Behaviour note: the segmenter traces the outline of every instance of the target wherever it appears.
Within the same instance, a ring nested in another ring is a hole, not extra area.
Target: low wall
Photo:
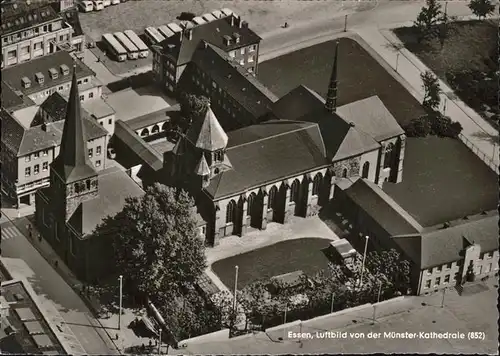
[[[266,329],[265,330],[266,333],[286,328],[292,327],[298,325],[303,322],[300,320],[295,320],[295,321],[285,324],[283,324]]]
[[[306,322],[312,322],[330,318],[336,316],[345,314],[361,310],[372,307],[372,304],[368,303],[366,304],[354,307],[348,309],[344,309],[333,313],[331,313],[316,317],[312,319],[307,320]]]
[[[223,329],[218,331],[211,333],[183,340],[178,343],[178,347],[181,348],[185,348],[189,346],[189,345],[208,342],[220,341],[224,341],[229,339],[230,335],[230,329]]]

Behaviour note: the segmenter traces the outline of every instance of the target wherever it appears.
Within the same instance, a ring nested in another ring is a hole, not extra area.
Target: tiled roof
[[[204,40],[226,51],[259,43],[261,39],[256,33],[247,27],[240,28],[237,26],[231,26],[230,21],[230,17],[220,19],[201,25],[197,25],[192,28],[192,38],[190,41],[185,33],[181,41],[180,34],[175,34],[161,43],[164,53],[174,57],[179,65],[185,64],[191,61],[193,55],[200,41]],[[238,44],[233,38],[231,45],[226,46],[224,42],[224,36],[233,36],[234,32],[238,34],[240,39]]]
[[[159,153],[136,134],[133,130],[129,128],[125,122],[118,120],[115,124],[115,137],[121,141],[141,159],[141,161],[149,165],[152,169],[156,171],[162,169],[163,165],[163,157]]]
[[[397,121],[385,106],[378,96],[374,96],[360,100],[338,107],[336,112],[347,122],[352,122],[359,128],[379,142],[405,133],[404,131],[399,125]]]
[[[141,197],[144,193],[143,189],[124,172],[115,166],[100,172],[98,178],[99,196],[93,199],[83,202],[81,207],[82,221],[81,233],[84,236],[92,233],[96,226],[101,223],[102,219],[108,216],[114,216],[124,208],[126,197]]]
[[[192,123],[187,133],[186,137],[195,147],[212,152],[225,148],[227,145],[228,137],[221,126],[211,108],[208,107],[204,117],[196,120]]]
[[[273,105],[273,114],[280,119],[304,121],[318,123],[325,143],[328,158],[333,161],[338,161],[366,152],[377,149],[381,146],[369,135],[355,126],[345,121],[336,114],[328,112],[324,107],[324,100],[318,94],[304,86],[301,85],[290,92]]]
[[[71,81],[73,64],[76,64],[76,74],[78,79],[96,74],[92,70],[80,61],[74,59],[67,51],[59,51],[52,54],[45,56],[23,63],[12,66],[2,70],[2,80],[14,90],[18,90],[27,95],[49,88]],[[24,88],[21,81],[22,77],[27,77],[31,82],[30,88]],[[41,72],[44,76],[44,84],[39,84],[35,78],[35,74]],[[58,73],[57,79],[52,79],[48,71],[53,67]],[[60,69],[60,65],[65,65],[70,69],[68,74],[64,75]]]
[[[424,228],[403,209],[379,187],[373,183],[365,179],[359,179],[345,190],[346,195],[361,209],[368,215],[374,219],[390,236],[420,233]]]
[[[5,35],[11,33],[56,19],[59,16],[49,4],[41,4],[37,1],[33,1],[30,5],[23,1],[14,1],[10,4],[1,4],[2,11],[1,14],[1,26],[0,35],[4,36]]]
[[[64,119],[66,113],[67,105],[67,101],[59,92],[55,92],[48,97],[40,106],[40,109],[46,112],[50,117],[49,119],[45,119],[45,123],[59,121]],[[32,127],[40,125],[44,123],[41,115],[37,115],[34,119],[31,124]]]
[[[276,122],[270,121],[228,133],[229,139],[227,155],[232,165],[233,169],[221,173],[212,179],[206,190],[208,194],[217,200],[227,196],[231,196],[248,189],[260,186],[270,182],[276,181],[313,170],[328,165],[325,155],[325,150],[319,129],[316,124],[300,122]],[[232,143],[234,134],[236,138],[235,144]]]
[[[204,46],[202,43],[193,56],[192,62],[210,77],[230,96],[252,115],[256,119],[261,117],[270,111],[273,102],[278,98],[272,93],[261,83],[256,78],[237,63],[233,61],[221,50],[211,45]]]
[[[19,107],[23,105],[23,99],[16,94],[7,84],[2,81],[1,86],[1,104],[3,108],[8,109],[13,109]]]
[[[0,110],[2,129],[2,141],[16,153],[18,157],[34,152],[52,147],[59,146],[61,142],[64,121],[57,122],[48,124],[45,131],[42,126],[32,127],[26,131],[19,122],[4,110]],[[107,131],[93,120],[85,118],[83,121],[85,136],[87,141],[108,135]]]

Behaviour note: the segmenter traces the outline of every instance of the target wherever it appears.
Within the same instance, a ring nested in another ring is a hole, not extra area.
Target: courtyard
[[[239,266],[238,281],[238,288],[241,289],[257,280],[268,279],[274,276],[301,270],[307,275],[312,276],[318,272],[328,267],[328,260],[323,251],[330,244],[331,240],[319,238],[302,238],[298,239],[278,242],[278,243],[234,256],[218,261],[212,264],[212,269],[228,289],[232,290],[234,288],[235,276],[235,266]]]
[[[460,141],[446,138],[428,137],[426,138],[407,138],[404,164],[403,181],[397,184],[391,183],[385,183],[383,189],[419,222],[424,226],[431,226],[497,208],[498,199],[498,176]]]
[[[423,110],[417,100],[389,73],[367,52],[354,40],[342,37],[339,41],[338,86],[338,106],[343,105],[375,95],[377,94],[401,126],[405,126],[409,121],[423,114]],[[287,54],[264,62],[259,65],[258,79],[279,97],[302,84],[317,92],[324,98],[326,95],[331,74],[335,52],[335,41],[329,41]]]

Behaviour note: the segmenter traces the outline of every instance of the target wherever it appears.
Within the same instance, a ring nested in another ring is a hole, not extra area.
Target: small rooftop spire
[[[336,111],[337,103],[337,72],[338,60],[339,46],[339,42],[336,42],[335,49],[335,54],[333,67],[329,84],[325,107],[328,112],[333,113]]]

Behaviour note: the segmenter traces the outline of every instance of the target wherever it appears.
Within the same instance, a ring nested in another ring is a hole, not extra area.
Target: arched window
[[[300,183],[298,179],[295,179],[292,184],[291,186],[290,199],[291,202],[297,202],[299,198],[299,193]]]
[[[384,164],[384,168],[386,168],[391,167],[393,159],[394,151],[394,145],[391,143],[389,143],[386,147],[385,151]]]
[[[368,161],[364,163],[362,169],[362,178],[368,178],[369,173],[369,169],[370,165]]]
[[[169,122],[165,122],[162,126],[162,131],[166,131],[168,128],[168,126]]]
[[[226,223],[228,224],[233,222],[234,220],[236,204],[234,200],[231,200],[228,204],[226,210]]]
[[[149,135],[149,130],[146,128],[141,131],[141,136],[144,137]]]
[[[277,189],[274,185],[270,190],[269,192],[268,201],[268,207],[272,209],[275,209],[277,204]]]
[[[247,202],[247,216],[250,216],[252,213],[254,207],[255,193],[251,193],[248,197]]]
[[[155,124],[152,129],[152,134],[158,133],[160,130],[159,126]]]
[[[76,194],[79,194],[80,192],[80,186],[79,182],[76,182],[74,185],[74,190]]]
[[[91,181],[92,180],[88,179],[86,181],[86,189],[89,190],[91,189]]]
[[[347,168],[344,168],[342,172],[342,178],[347,178],[348,171]]]
[[[322,175],[321,173],[317,173],[315,176],[313,181],[312,194],[317,196],[319,193],[321,185],[322,179]]]
[[[223,151],[221,150],[217,150],[219,151],[214,152],[214,161],[217,162],[221,162],[223,159]]]

